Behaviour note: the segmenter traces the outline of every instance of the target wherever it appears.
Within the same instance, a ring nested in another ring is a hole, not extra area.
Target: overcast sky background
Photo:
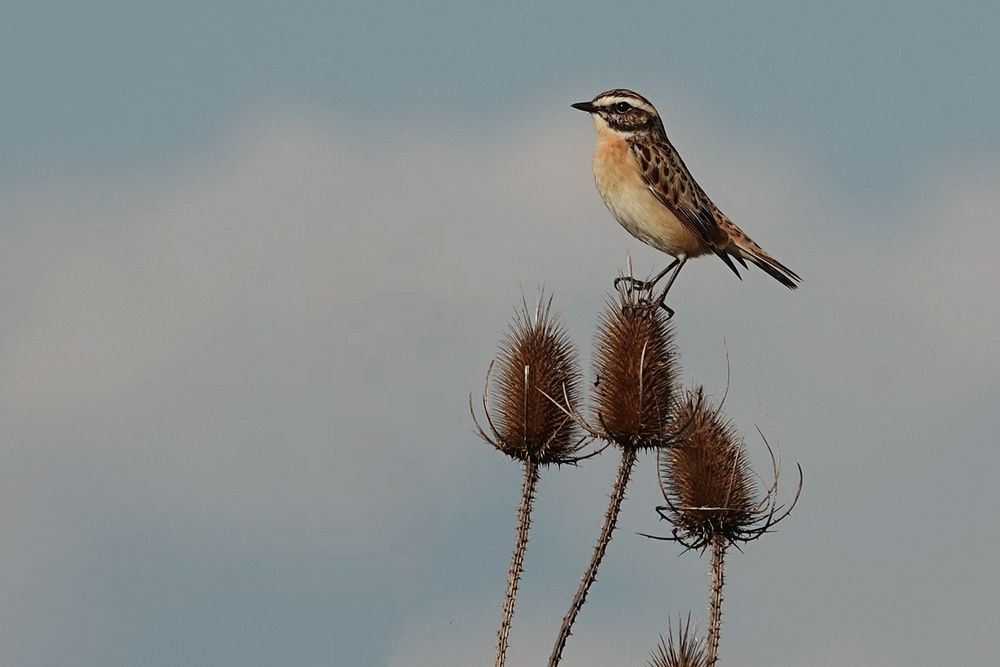
[[[514,525],[520,471],[472,436],[466,410],[517,302],[545,286],[587,361],[595,316],[628,250],[640,274],[660,269],[665,259],[631,239],[611,220],[592,186],[590,121],[567,105],[610,87],[631,86],[653,100],[694,175],[732,219],[806,280],[794,294],[753,270],[740,283],[714,258],[689,264],[672,294],[685,378],[721,395],[732,360],[728,410],[763,464],[756,423],[807,476],[800,506],[781,529],[731,557],[721,654],[723,664],[790,666],[992,664],[999,652],[1000,533],[998,396],[1000,392],[1000,239],[999,6],[990,2],[525,3],[6,2],[0,5],[0,639],[0,664],[15,666],[224,666],[461,667],[490,664]],[[659,531],[654,465],[643,459],[623,510],[622,523],[564,656],[567,666],[643,665],[670,616],[691,611],[704,628],[707,560],[635,534]],[[596,535],[616,461],[608,454],[581,468],[544,471],[509,656],[512,666],[543,663]]]

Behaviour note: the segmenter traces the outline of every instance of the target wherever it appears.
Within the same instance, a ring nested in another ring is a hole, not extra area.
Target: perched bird
[[[627,231],[643,242],[676,258],[648,283],[629,277],[615,281],[627,280],[632,288],[651,290],[668,272],[673,271],[660,297],[650,304],[664,308],[671,316],[673,312],[665,303],[666,295],[684,264],[690,258],[714,252],[740,278],[734,259],[746,269],[748,260],[790,289],[795,289],[801,277],[767,253],[721,212],[696,182],[666,135],[663,124],[654,106],[641,95],[626,89],[614,89],[597,95],[592,101],[576,103],[572,107],[590,113],[598,136],[592,163],[598,192],[610,212]]]

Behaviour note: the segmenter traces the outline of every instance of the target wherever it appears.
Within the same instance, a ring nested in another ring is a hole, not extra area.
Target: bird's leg
[[[679,260],[675,258],[669,265],[650,280],[646,281],[638,280],[631,276],[623,276],[619,277],[614,280],[614,288],[618,290],[620,283],[626,282],[628,291],[639,291],[652,290],[655,285],[672,269],[678,264]]]
[[[672,265],[676,263],[676,266],[659,298],[650,304],[653,307],[662,307],[667,313],[668,320],[675,312],[664,303],[667,295],[678,275],[688,258],[686,254],[680,254]]]

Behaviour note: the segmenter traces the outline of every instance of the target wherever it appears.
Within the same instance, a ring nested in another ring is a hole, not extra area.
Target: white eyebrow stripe
[[[620,102],[625,102],[634,107],[642,109],[651,114],[657,113],[654,108],[643,100],[633,97],[616,95],[598,98],[594,103],[599,106],[611,106]]]

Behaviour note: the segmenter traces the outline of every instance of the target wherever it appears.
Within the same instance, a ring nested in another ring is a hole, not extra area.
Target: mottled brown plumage
[[[746,267],[749,260],[788,288],[795,289],[801,277],[768,254],[722,213],[693,178],[680,156],[667,137],[662,121],[652,104],[645,98],[630,90],[614,89],[600,94],[590,102],[578,103],[572,106],[592,114],[598,139],[594,155],[595,180],[602,198],[618,222],[640,240],[679,259],[677,272],[687,258],[714,252],[739,278],[740,274],[733,260]]]

